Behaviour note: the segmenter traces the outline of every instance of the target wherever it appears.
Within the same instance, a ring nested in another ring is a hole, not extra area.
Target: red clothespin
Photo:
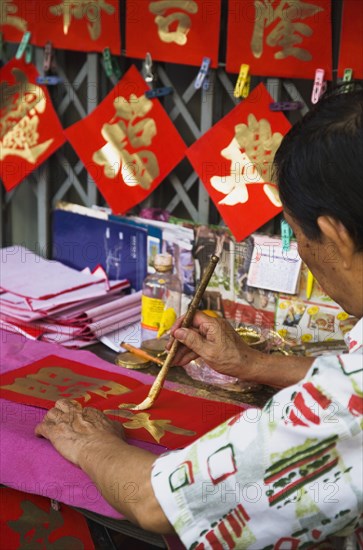
[[[324,79],[325,72],[324,69],[316,69],[313,88],[311,98],[311,103],[316,104],[324,93],[325,93],[327,87],[327,83]]]
[[[204,57],[200,68],[194,84],[194,88],[196,89],[200,89],[203,84],[203,89],[208,89],[209,85],[208,73],[210,68],[211,60],[209,57]]]

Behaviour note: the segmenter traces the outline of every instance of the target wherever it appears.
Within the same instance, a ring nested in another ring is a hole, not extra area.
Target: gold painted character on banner
[[[14,4],[12,0],[0,0],[0,26],[6,25],[13,26],[18,30],[22,32],[27,32],[27,21],[18,16],[14,15],[18,12],[18,7]]]
[[[41,87],[28,82],[26,75],[19,69],[15,68],[11,71],[15,79],[15,84],[10,84],[6,81],[0,82],[0,96],[2,100],[0,111],[0,161],[2,161],[9,155],[17,156],[32,164],[36,164],[37,160],[48,148],[54,140],[53,138],[39,144],[39,138],[38,127],[40,120],[39,116],[45,112],[46,108],[46,97]]]
[[[266,44],[271,47],[280,47],[282,49],[274,54],[274,58],[279,60],[291,56],[303,61],[308,61],[312,59],[311,53],[306,49],[297,46],[303,42],[304,37],[308,37],[312,35],[312,29],[306,24],[299,21],[309,18],[322,11],[324,11],[322,7],[299,0],[280,0],[279,5],[274,9],[273,4],[274,0],[255,0],[255,22],[251,42],[251,49],[254,57],[259,58],[263,55],[264,30],[270,28],[269,32],[266,38]]]
[[[113,15],[115,11],[115,8],[104,0],[63,0],[60,4],[54,5],[49,7],[49,11],[55,16],[59,16],[63,15],[63,32],[67,36],[73,15],[78,20],[85,18],[90,22],[87,26],[91,40],[97,40],[101,34],[101,20],[102,10],[106,12],[109,15]]]
[[[247,185],[262,184],[264,192],[275,207],[282,207],[276,187],[265,181],[271,181],[271,171],[274,155],[282,140],[282,134],[278,132],[272,133],[271,126],[268,120],[264,119],[257,121],[254,115],[250,113],[246,124],[239,124],[235,126],[235,135],[227,147],[221,151],[221,155],[231,162],[229,176],[213,176],[210,180],[212,187],[226,196],[218,204],[230,206],[246,203],[249,198]]]
[[[102,126],[101,134],[107,143],[99,150],[94,153],[92,158],[95,163],[104,167],[104,175],[113,180],[120,172],[125,184],[131,187],[139,185],[144,189],[150,189],[153,182],[159,174],[159,167],[157,157],[153,152],[146,149],[135,152],[130,152],[125,148],[129,145],[134,149],[150,146],[157,132],[156,122],[150,117],[144,118],[153,106],[152,101],[144,96],[137,97],[131,93],[129,101],[122,97],[115,98],[114,105],[116,113],[112,120]]]
[[[36,374],[29,374],[22,378],[16,378],[12,384],[0,387],[5,390],[8,390],[22,395],[26,395],[55,402],[59,399],[66,398],[72,399],[83,398],[86,404],[94,394],[106,400],[110,396],[125,394],[132,391],[125,386],[111,380],[94,378],[78,374],[64,367],[55,366],[41,368]]]
[[[158,444],[166,432],[187,436],[194,436],[196,432],[182,428],[173,425],[171,420],[167,419],[160,419],[150,420],[150,413],[141,412],[134,412],[123,409],[126,407],[132,408],[136,406],[135,404],[122,404],[119,409],[113,410],[105,410],[104,413],[110,415],[130,419],[122,425],[128,429],[138,429],[143,428],[148,431]]]
[[[187,36],[191,28],[191,19],[186,12],[193,14],[198,13],[198,3],[192,0],[160,0],[150,2],[149,7],[149,11],[157,16],[154,20],[158,28],[158,34],[162,42],[171,43],[173,42],[179,45],[184,46],[187,42]],[[169,10],[178,10],[166,15]]]

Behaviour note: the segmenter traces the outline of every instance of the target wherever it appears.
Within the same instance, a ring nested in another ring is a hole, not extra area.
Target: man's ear
[[[349,269],[351,266],[356,247],[354,241],[345,226],[340,221],[333,217],[324,215],[317,218],[317,223],[323,236],[334,244],[337,252],[341,258],[345,269]]]

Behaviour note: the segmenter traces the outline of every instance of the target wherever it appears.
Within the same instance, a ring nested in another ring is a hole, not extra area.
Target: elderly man
[[[362,467],[363,261],[363,91],[335,95],[324,100],[287,134],[275,157],[276,172],[285,216],[295,233],[301,256],[329,295],[351,314],[361,319],[346,339],[350,352],[337,357],[323,357],[316,359],[269,356],[248,348],[226,322],[196,313],[192,329],[181,329],[179,320],[173,329],[173,337],[184,343],[177,359],[182,365],[199,356],[217,371],[243,379],[285,388],[278,392],[262,411],[244,413],[232,418],[184,449],[157,458],[152,454],[129,445],[124,441],[121,428],[97,411],[69,401],[58,401],[36,428],[37,435],[46,437],[65,458],[82,468],[97,485],[106,499],[119,511],[145,529],[163,534],[176,532],[188,549],[220,548],[281,549],[315,548],[331,534],[347,535],[358,531],[362,502]],[[138,487],[137,499],[130,501],[127,497],[127,482],[135,482]]]

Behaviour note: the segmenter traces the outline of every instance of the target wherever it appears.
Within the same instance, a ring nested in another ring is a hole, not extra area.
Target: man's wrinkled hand
[[[65,399],[61,399],[56,402],[54,407],[47,412],[41,423],[36,426],[35,430],[35,434],[49,440],[60,454],[75,465],[79,465],[80,457],[92,443],[104,439],[113,438],[124,439],[124,433],[121,424],[112,421],[107,418],[102,411],[89,407],[83,408],[77,401]]]

